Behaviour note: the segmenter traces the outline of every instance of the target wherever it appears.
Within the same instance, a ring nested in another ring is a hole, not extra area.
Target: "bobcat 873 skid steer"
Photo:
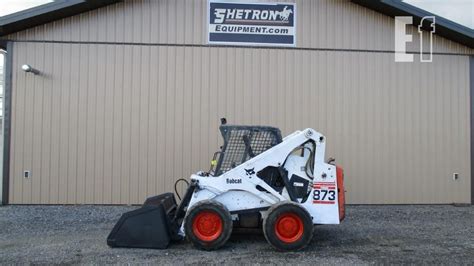
[[[168,193],[148,198],[140,209],[123,214],[109,235],[107,241],[108,245],[113,247],[165,248],[173,241],[177,241],[187,237],[196,247],[207,250],[214,250],[225,244],[235,227],[252,228],[262,228],[265,237],[272,246],[279,250],[285,251],[302,249],[311,241],[313,234],[313,226],[317,224],[339,224],[344,217],[344,200],[343,169],[334,165],[334,159],[324,162],[326,138],[311,128],[297,131],[282,139],[280,130],[272,127],[227,125],[223,118],[220,130],[224,139],[224,145],[214,155],[209,172],[201,172],[191,175],[187,191],[178,206],[172,193]]]

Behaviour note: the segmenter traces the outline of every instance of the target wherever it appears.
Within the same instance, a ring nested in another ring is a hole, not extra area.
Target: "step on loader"
[[[225,119],[221,119],[220,130],[224,140],[221,150],[215,153],[209,171],[192,174],[186,192],[178,205],[172,192],[148,198],[141,208],[123,214],[107,238],[108,245],[112,247],[151,248],[164,249],[173,241],[179,241],[186,238],[198,248],[206,250],[216,250],[227,242],[234,228],[261,228],[267,241],[275,248],[282,251],[290,251],[302,249],[311,241],[313,234],[313,226],[317,224],[339,224],[344,218],[344,189],[342,168],[334,164],[334,159],[324,162],[326,138],[321,134],[310,128],[295,132],[282,139],[279,129],[273,127],[228,125]]]

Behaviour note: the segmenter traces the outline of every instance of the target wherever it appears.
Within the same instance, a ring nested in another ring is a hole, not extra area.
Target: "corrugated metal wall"
[[[150,43],[145,45],[16,42],[14,46],[10,191],[10,203],[27,204],[87,203],[108,204],[141,203],[146,196],[173,190],[174,180],[208,168],[210,158],[221,142],[218,131],[219,117],[227,117],[230,123],[280,126],[284,134],[306,127],[312,127],[328,136],[327,156],[334,156],[346,170],[348,203],[435,203],[470,202],[469,56],[437,54],[431,64],[414,63],[396,64],[392,53],[376,52],[214,47],[190,47],[151,43],[202,44],[204,40],[205,1],[163,1],[128,1],[122,3],[17,34],[8,38],[66,41],[100,41]],[[298,46],[386,50],[392,50],[393,20],[354,4],[338,1],[298,1]],[[473,52],[468,49],[443,39],[438,44],[453,53]],[[26,62],[43,71],[41,76],[26,74],[19,67]],[[31,179],[23,179],[23,170],[31,170]],[[458,181],[451,180],[454,172],[461,174]]]
[[[227,117],[232,123],[274,125],[280,127],[286,135],[297,128],[314,127],[328,136],[328,156],[335,156],[346,169],[349,203],[427,203],[468,202],[470,195],[468,58],[461,56],[437,56],[433,64],[394,64],[391,54],[379,53],[309,51],[299,50],[187,47],[154,47],[98,45],[16,43],[15,50],[12,133],[11,194],[13,203],[140,203],[146,196],[172,190],[173,181],[201,169],[207,169],[210,157],[221,141],[217,129],[219,117]],[[46,76],[27,75],[19,70],[19,64],[27,62],[43,70]],[[32,179],[21,178],[24,169],[32,170]],[[451,177],[453,172],[460,173],[461,179],[455,183]]]

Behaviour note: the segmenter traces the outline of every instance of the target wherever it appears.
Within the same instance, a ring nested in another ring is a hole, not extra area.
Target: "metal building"
[[[436,16],[436,33],[433,37],[433,62],[423,63],[419,61],[420,41],[416,26],[407,27],[414,39],[406,48],[416,59],[410,63],[394,62],[394,15],[412,15],[415,23],[426,13],[398,1],[301,0],[280,2],[296,3],[296,46],[212,45],[208,43],[208,0],[151,0],[95,1],[75,0],[56,2],[0,18],[1,45],[7,52],[6,71],[3,191],[3,204],[140,204],[147,196],[173,190],[174,180],[208,168],[211,156],[222,142],[218,130],[219,118],[226,117],[230,123],[280,126],[284,135],[309,126],[327,135],[328,156],[335,157],[346,171],[347,202],[355,204],[468,203],[473,200],[472,163],[472,112],[474,52],[473,31]],[[24,63],[38,69],[40,74],[25,73],[21,67]]]

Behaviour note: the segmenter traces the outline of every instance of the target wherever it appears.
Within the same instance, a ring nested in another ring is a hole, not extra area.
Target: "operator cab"
[[[211,167],[209,173],[205,173],[210,176],[219,176],[282,142],[282,138],[280,129],[274,127],[264,126],[250,126],[228,125],[226,119],[222,117],[221,122],[220,130],[224,140],[221,150],[215,153],[211,162]],[[288,156],[282,166],[269,166],[256,173],[256,175],[281,194],[290,198],[294,201],[304,202],[308,199],[311,188],[313,176],[315,143],[309,141],[294,149]],[[294,165],[305,165],[305,167],[294,167]],[[264,192],[263,188],[257,188]]]

